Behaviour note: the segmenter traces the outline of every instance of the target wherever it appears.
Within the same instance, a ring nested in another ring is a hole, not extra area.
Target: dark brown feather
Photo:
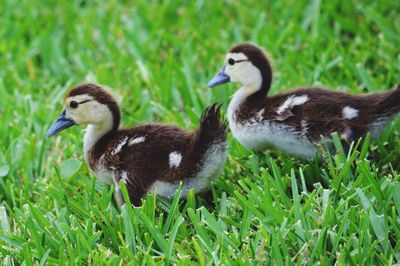
[[[342,137],[351,136],[351,139],[355,139],[366,134],[373,123],[383,118],[387,119],[391,118],[400,111],[400,86],[393,90],[386,92],[361,95],[355,95],[319,88],[303,88],[274,96],[266,97],[272,81],[272,69],[268,58],[261,49],[252,44],[244,43],[231,48],[229,52],[236,53],[244,53],[255,66],[261,71],[263,80],[260,89],[247,97],[236,110],[234,116],[237,124],[245,124],[258,119],[258,123],[264,120],[284,124],[302,132],[302,120],[306,121],[308,129],[306,136],[312,141],[318,141],[321,136],[330,136],[331,133],[338,132],[344,136]],[[277,112],[278,108],[291,96],[301,96],[306,94],[310,99],[303,104],[292,107],[279,114]],[[358,116],[353,119],[345,119],[342,114],[342,109],[347,106],[358,110]],[[261,121],[258,113],[264,108]]]
[[[119,107],[112,95],[96,84],[83,84],[76,87],[66,94],[66,98],[78,95],[90,95],[98,102],[107,106],[111,111],[113,118],[113,128],[98,140],[90,149],[87,154],[87,162],[90,168],[95,172],[101,168],[113,173],[114,182],[117,186],[116,192],[119,203],[124,203],[118,183],[122,178],[127,186],[130,198],[133,204],[140,205],[142,197],[156,180],[175,183],[180,181],[184,182],[200,172],[205,163],[208,150],[218,147],[225,151],[226,147],[226,125],[221,119],[220,106],[216,104],[210,106],[203,112],[198,130],[191,132],[169,125],[157,124],[146,124],[127,129],[119,129],[121,116]],[[178,167],[170,164],[169,159],[172,152],[177,152],[181,157]],[[143,141],[134,142],[133,139],[141,137]]]
[[[140,200],[152,184],[157,180],[172,182],[183,181],[187,178],[191,177],[199,171],[203,163],[206,151],[213,145],[221,145],[226,146],[226,126],[220,119],[220,107],[216,105],[212,105],[203,113],[199,129],[193,132],[188,132],[179,128],[170,125],[154,124],[141,125],[128,129],[117,130],[110,132],[100,139],[89,152],[88,163],[91,169],[94,170],[99,167],[99,164],[105,164],[106,168],[112,170],[116,176],[116,180],[120,179],[120,171],[126,171],[128,178],[126,184],[132,202],[136,205],[140,205]],[[169,165],[169,154],[175,151],[182,155],[182,159],[179,167],[173,168]],[[113,152],[126,136],[128,139],[127,143],[122,147],[121,151],[115,154]],[[145,141],[133,145],[129,145],[129,140],[133,139],[139,137],[144,137]]]

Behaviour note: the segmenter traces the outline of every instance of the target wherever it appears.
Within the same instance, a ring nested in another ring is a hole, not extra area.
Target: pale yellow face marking
[[[112,116],[111,112],[107,106],[96,101],[93,96],[86,94],[82,94],[84,95],[79,95],[73,96],[66,98],[64,104],[67,118],[69,118],[75,121],[75,123],[83,125],[89,124],[96,125],[103,124],[107,124],[112,123]],[[79,105],[75,108],[70,107],[70,103],[75,100]]]
[[[230,78],[230,82],[237,82],[242,84],[245,88],[246,94],[251,93],[259,89],[262,83],[262,78],[260,70],[249,61],[238,62],[232,65],[231,66],[228,62],[230,58],[236,61],[248,60],[248,57],[243,53],[228,53],[225,58],[225,72]]]

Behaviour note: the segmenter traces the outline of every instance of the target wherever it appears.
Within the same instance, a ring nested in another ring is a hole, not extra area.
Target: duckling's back
[[[192,188],[197,192],[206,192],[210,187],[211,181],[215,179],[221,171],[227,155],[226,148],[226,125],[220,118],[220,106],[212,105],[203,113],[199,128],[192,133],[173,126],[156,124],[141,125],[125,130],[121,130],[113,142],[109,144],[102,163],[117,174],[117,181],[122,178],[128,189],[131,200],[135,205],[139,205],[141,197],[146,193],[152,193],[156,190],[158,195],[170,197],[174,195],[181,182],[182,184],[182,196],[186,196],[187,192]]]
[[[400,84],[399,84],[396,89],[391,90],[387,92],[380,93],[368,95],[371,99],[371,101],[375,103],[377,111],[381,116],[389,116],[396,115],[399,111],[400,113]]]

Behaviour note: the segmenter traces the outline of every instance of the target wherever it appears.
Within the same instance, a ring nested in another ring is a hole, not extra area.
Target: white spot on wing
[[[114,155],[120,152],[123,147],[126,143],[128,139],[128,137],[124,137],[122,140],[112,152],[111,155]]]
[[[278,108],[277,113],[280,114],[281,114],[288,109],[290,109],[294,107],[295,106],[301,105],[305,103],[309,100],[309,97],[307,95],[295,96],[291,95],[293,96],[288,97],[286,101]]]
[[[263,119],[263,115],[265,110],[264,109],[263,107],[259,112],[257,112],[256,118],[258,121],[262,121]]]
[[[349,106],[345,106],[342,111],[343,118],[350,120],[358,116],[359,111],[358,110],[353,108]]]
[[[200,164],[201,166],[198,170],[193,176],[185,178],[177,182],[169,182],[160,180],[156,180],[151,186],[147,192],[148,193],[153,193],[156,191],[157,194],[166,197],[173,197],[181,182],[182,182],[182,192],[181,197],[186,197],[190,189],[194,189],[195,192],[198,193],[206,191],[210,188],[212,181],[214,181],[219,174],[223,168],[224,162],[227,156],[226,147],[226,142],[221,142],[210,147],[206,152],[203,157]]]
[[[143,136],[139,137],[138,137],[130,139],[128,145],[131,146],[135,144],[137,144],[141,143],[145,141],[145,137]]]
[[[175,168],[179,167],[180,163],[181,163],[182,155],[178,152],[174,151],[169,154],[169,162],[170,168]]]

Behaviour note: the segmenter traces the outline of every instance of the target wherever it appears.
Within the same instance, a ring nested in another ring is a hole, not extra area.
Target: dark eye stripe
[[[81,104],[86,103],[92,101],[90,100],[85,100],[78,103]]]
[[[234,65],[235,63],[246,62],[247,61],[251,61],[247,59],[239,60],[235,61],[234,59],[230,58],[228,60],[228,64],[230,65]]]
[[[79,104],[83,104],[92,101],[90,100],[84,100],[80,102],[75,101],[71,101],[69,105],[70,105],[70,107],[75,109],[76,108],[77,108]]]

